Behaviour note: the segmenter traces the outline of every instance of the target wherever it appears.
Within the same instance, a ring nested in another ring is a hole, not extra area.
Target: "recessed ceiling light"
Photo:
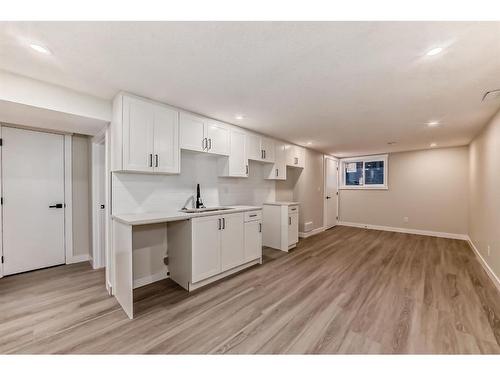
[[[308,145],[312,145],[312,141],[308,141],[307,144]]]
[[[397,143],[396,141],[390,141],[386,143],[389,145],[393,145]]]
[[[443,48],[441,47],[437,47],[432,49],[427,52],[427,56],[433,56],[438,54],[442,52],[443,50]]]
[[[440,125],[439,121],[430,121],[427,123],[428,127],[436,127]]]
[[[34,50],[40,53],[45,54],[51,54],[50,50],[47,48],[43,46],[36,44],[30,44],[30,47]]]
[[[244,116],[242,115],[236,115],[235,118],[237,120],[243,120]]]
[[[436,143],[432,143],[431,142],[430,147],[435,147],[438,145]]]

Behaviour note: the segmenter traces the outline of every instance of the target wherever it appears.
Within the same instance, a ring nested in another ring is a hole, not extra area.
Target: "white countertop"
[[[195,213],[189,213],[181,212],[178,210],[174,210],[166,212],[150,213],[122,214],[112,215],[113,219],[125,224],[132,225],[141,225],[159,223],[164,223],[173,221],[186,220],[197,217],[227,214],[256,210],[261,210],[263,207],[255,206],[230,206],[230,209],[219,211],[211,211]]]
[[[269,205],[284,206],[299,205],[299,202],[283,201],[278,201],[274,202],[265,202],[264,205]]]

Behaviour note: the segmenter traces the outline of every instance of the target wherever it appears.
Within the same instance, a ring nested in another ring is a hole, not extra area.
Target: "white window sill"
[[[388,186],[340,186],[339,189],[342,190],[388,190]]]

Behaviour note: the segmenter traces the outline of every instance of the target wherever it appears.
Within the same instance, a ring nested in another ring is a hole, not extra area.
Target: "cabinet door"
[[[247,156],[249,160],[254,160],[258,161],[262,160],[261,137],[255,134],[247,134],[246,137],[246,150]]]
[[[246,157],[245,144],[245,133],[235,130],[231,130],[230,143],[230,151],[228,163],[229,163],[229,176],[240,177],[247,177],[247,167],[248,161]]]
[[[245,231],[244,235],[245,243],[245,261],[249,261],[257,259],[262,257],[262,223],[259,219],[259,221],[253,221],[245,223]]]
[[[147,102],[131,97],[123,97],[123,169],[129,171],[149,172],[153,171],[153,132],[154,114],[153,105]]]
[[[191,278],[192,282],[197,282],[217,274],[221,272],[221,263],[220,240],[219,220],[220,216],[211,216],[192,219],[192,276]]]
[[[230,131],[228,127],[221,123],[212,121],[208,121],[206,125],[206,129],[205,136],[208,142],[208,152],[215,154],[222,155],[229,155],[230,147]]]
[[[297,163],[296,165],[301,168],[304,168],[305,166],[305,155],[306,151],[305,148],[298,146],[296,146],[296,153]]]
[[[272,139],[266,138],[262,138],[261,143],[262,149],[264,152],[264,158],[261,160],[268,162],[274,162],[275,160],[275,143]]]
[[[183,149],[202,152],[205,151],[206,144],[204,140],[204,133],[205,119],[200,117],[185,113],[181,112],[180,117],[180,148]]]
[[[289,213],[288,238],[288,244],[289,246],[297,243],[298,241],[298,213],[291,213],[290,215]]]
[[[155,172],[170,173],[180,173],[180,164],[179,160],[180,156],[179,139],[179,114],[178,112],[168,108],[160,106],[155,106],[154,129],[154,157],[153,164]]]
[[[237,214],[222,215],[223,223],[221,233],[221,257],[222,271],[228,270],[244,263],[245,262],[244,239],[244,213],[235,213]]]
[[[286,160],[285,149],[285,145],[280,142],[275,142],[275,162],[269,167],[271,168],[266,168],[266,179],[277,180],[286,180],[286,165],[285,158]]]

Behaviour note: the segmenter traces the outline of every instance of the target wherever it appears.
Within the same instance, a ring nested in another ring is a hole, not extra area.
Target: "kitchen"
[[[112,171],[112,220],[111,273],[114,277],[114,288],[110,288],[130,318],[133,318],[133,288],[169,277],[183,287],[190,291],[262,262],[262,245],[286,251],[297,245],[299,232],[299,202],[276,202],[274,181],[287,179],[287,167],[303,171],[305,164],[305,148],[255,133],[236,126],[178,110],[170,106],[121,92],[113,101],[113,119],[110,126]],[[147,244],[141,243],[141,238],[147,239]],[[196,186],[196,199],[193,194]]]

